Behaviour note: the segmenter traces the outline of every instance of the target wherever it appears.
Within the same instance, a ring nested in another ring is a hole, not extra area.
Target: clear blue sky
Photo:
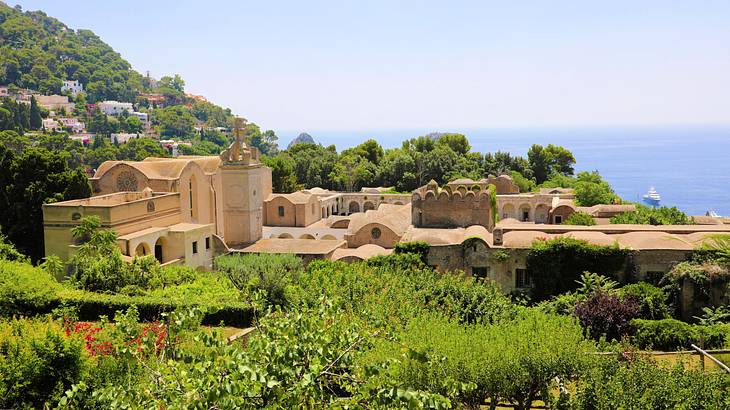
[[[26,10],[41,9],[73,28],[91,28],[141,72],[150,71],[155,77],[176,72],[184,77],[189,92],[201,94],[266,128],[310,130],[345,129],[520,127],[666,124],[730,124],[730,1],[417,1],[173,1],[9,0],[10,5],[20,4]]]

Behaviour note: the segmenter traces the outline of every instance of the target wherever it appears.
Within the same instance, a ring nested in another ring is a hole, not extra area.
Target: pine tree
[[[30,107],[30,128],[36,130],[40,129],[42,126],[42,119],[39,107],[36,100],[34,96],[31,96]]]

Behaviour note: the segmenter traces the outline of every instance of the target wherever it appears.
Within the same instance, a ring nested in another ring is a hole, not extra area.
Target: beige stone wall
[[[497,282],[506,294],[516,290],[516,269],[526,269],[526,260],[529,249],[511,249],[489,248],[481,241],[465,241],[466,244],[441,246],[431,246],[428,257],[428,264],[437,268],[441,271],[462,271],[467,275],[472,275],[474,267],[488,267],[489,271],[488,277]],[[676,264],[690,257],[691,251],[665,250],[645,250],[636,252],[631,256],[633,264],[627,263],[627,269],[634,268],[637,272],[625,272],[621,280],[653,280],[650,276],[668,272]],[[501,261],[494,257],[494,253],[506,251],[510,254],[507,260]]]
[[[561,221],[563,222],[576,210],[568,206],[560,206],[550,211],[550,223],[558,223],[556,217],[559,216]]]
[[[517,194],[520,192],[518,186],[514,182],[510,176],[502,175],[498,177],[491,177],[487,178],[487,185],[491,184],[496,186],[496,194]]]
[[[345,239],[349,248],[356,248],[366,244],[375,244],[387,249],[394,248],[395,244],[400,240],[401,236],[392,231],[390,228],[380,223],[370,223],[362,226],[358,231],[351,234],[346,234]],[[373,235],[375,229],[379,230],[379,235],[377,238]]]
[[[521,221],[540,223],[549,223],[549,213],[552,206],[553,196],[549,195],[533,194],[505,195],[497,194],[497,205],[499,212],[500,219],[512,218]]]
[[[633,252],[633,262],[636,268],[635,277],[632,279],[641,280],[654,280],[659,273],[666,273],[675,265],[680,262],[688,259],[691,255],[691,251],[675,250],[644,250]]]
[[[179,206],[179,194],[174,193],[140,199],[135,201],[118,204],[113,204],[110,199],[94,197],[89,200],[83,200],[71,201],[53,204],[47,204],[43,206],[44,223],[44,242],[46,255],[56,255],[67,261],[72,253],[69,247],[74,241],[70,230],[78,225],[83,217],[95,215],[99,217],[103,228],[112,229],[121,236],[126,234],[143,230],[148,228],[169,226],[181,222],[181,216]],[[93,205],[93,202],[100,202],[100,205]]]
[[[215,255],[214,245],[213,241],[214,229],[212,225],[208,225],[194,230],[179,232],[171,232],[169,235],[171,245],[171,249],[174,255],[180,255],[185,258],[185,264],[189,266],[198,267],[204,267],[208,268],[212,266],[212,262]],[[193,243],[197,243],[197,252],[193,253]],[[206,238],[208,238],[209,247],[206,249]]]
[[[470,191],[463,195],[458,191],[451,194],[443,189],[437,196],[433,191],[429,191],[414,193],[411,201],[412,205],[412,222],[415,227],[443,228],[464,227],[479,225],[492,229],[493,225],[489,193],[482,191],[477,193]]]
[[[263,206],[262,189],[266,194],[264,187],[268,184],[267,180],[270,176],[270,169],[256,165],[224,165],[220,167],[222,200],[218,206],[222,206],[223,222],[223,237],[226,243],[238,245],[249,244],[261,238],[263,222]]]
[[[505,261],[499,261],[494,257],[495,253],[504,250],[497,248],[488,248],[483,241],[469,241],[464,244],[431,247],[428,257],[428,264],[444,272],[449,271],[461,271],[468,276],[472,276],[475,268],[488,268],[488,273],[487,277],[497,283],[504,293],[508,293],[516,290],[515,269],[525,269],[527,251],[519,249],[507,250],[511,256]]]
[[[306,203],[301,203],[294,204],[284,197],[278,196],[266,201],[264,204],[266,226],[304,227],[320,220],[320,206],[318,198],[313,194]],[[279,207],[284,207],[284,216],[279,216]]]

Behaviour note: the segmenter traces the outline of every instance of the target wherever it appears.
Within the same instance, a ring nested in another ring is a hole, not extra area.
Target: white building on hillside
[[[132,103],[113,101],[104,101],[97,104],[97,105],[101,111],[108,115],[119,115],[126,111],[130,114],[134,112],[133,104]]]
[[[62,124],[64,128],[67,128],[71,130],[71,132],[75,134],[83,132],[85,128],[85,124],[77,119],[75,118],[58,118],[58,122]]]
[[[42,120],[42,125],[46,132],[64,131],[63,125],[55,121],[55,120],[51,118],[47,118]]]
[[[83,86],[79,81],[75,80],[64,80],[61,89],[62,92],[67,92],[71,93],[71,95],[75,97],[78,93],[83,92]]]
[[[139,134],[133,133],[112,133],[110,136],[110,141],[111,143],[115,143],[115,141],[119,144],[127,143],[129,140],[140,137]]]

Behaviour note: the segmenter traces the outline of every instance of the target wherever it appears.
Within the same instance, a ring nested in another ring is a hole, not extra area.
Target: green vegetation
[[[167,408],[300,407],[452,408],[509,403],[523,410],[541,402],[556,408],[589,408],[596,403],[629,403],[617,391],[626,387],[617,381],[600,384],[612,374],[630,372],[642,385],[632,385],[638,395],[630,402],[648,406],[662,397],[669,403],[685,403],[670,389],[703,384],[721,389],[697,394],[712,402],[729,399],[728,380],[723,376],[644,362],[627,355],[592,356],[597,347],[592,337],[609,349],[624,349],[614,339],[640,347],[659,346],[680,347],[702,335],[709,347],[727,346],[728,325],[697,326],[680,322],[683,329],[655,331],[669,319],[651,320],[669,312],[659,289],[648,285],[621,286],[598,274],[583,274],[572,292],[533,308],[514,304],[492,281],[436,272],[424,264],[423,243],[402,244],[394,254],[352,264],[315,260],[306,267],[293,255],[229,255],[216,259],[214,272],[199,272],[185,267],[159,267],[155,261],[123,267],[101,261],[114,260],[113,235],[100,230],[93,219],[86,219],[74,233],[82,244],[73,264],[71,280],[58,283],[49,272],[21,261],[0,261],[0,389],[5,407],[119,408],[124,407]],[[228,343],[221,331],[200,326],[222,324],[257,327],[245,342]],[[615,256],[610,249],[575,250],[580,244],[554,244],[579,260]],[[615,322],[617,304],[603,303],[597,294],[634,306],[637,320]],[[555,300],[571,295],[573,307],[557,313]],[[600,336],[594,332],[601,323],[612,324]],[[590,306],[588,316],[580,305]],[[52,271],[52,260],[44,265]]]
[[[28,148],[19,153],[14,153],[6,144],[0,144],[0,226],[4,235],[17,247],[20,252],[29,256],[36,262],[44,255],[43,240],[43,225],[42,204],[52,202],[82,198],[90,196],[91,188],[86,175],[81,169],[73,169],[68,166],[66,153],[38,148]],[[11,131],[1,132],[1,139],[6,138]],[[9,135],[12,139],[17,135]]]
[[[536,241],[530,249],[527,258],[527,273],[532,276],[534,283],[534,290],[533,295],[536,300],[543,300],[556,295],[576,289],[578,280],[583,272],[595,272],[612,278],[625,267],[629,251],[621,248],[617,245],[609,246],[595,245],[568,237],[562,237],[550,240]]]
[[[568,225],[574,225],[591,226],[596,225],[594,218],[590,215],[586,213],[582,212],[574,212],[567,218],[561,224]]]
[[[143,87],[145,80],[141,75],[131,69],[130,64],[90,30],[72,30],[59,21],[39,11],[31,12],[22,12],[19,7],[12,8],[0,2],[0,32],[3,40],[0,44],[0,84],[9,84],[50,94],[60,94],[63,79],[78,80],[85,86],[88,101],[116,100],[133,102],[136,95],[135,91]]]
[[[625,213],[617,215],[611,218],[610,223],[615,224],[639,224],[662,225],[684,225],[693,224],[692,219],[675,207],[668,208],[668,207],[651,208],[640,204],[636,204],[637,209],[636,212]]]

